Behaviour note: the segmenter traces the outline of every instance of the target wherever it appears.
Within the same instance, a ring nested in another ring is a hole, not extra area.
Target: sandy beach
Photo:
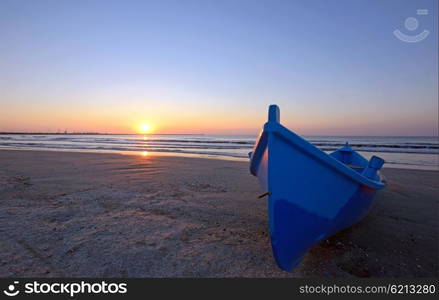
[[[291,273],[281,271],[273,260],[267,228],[266,199],[257,199],[262,192],[256,179],[249,174],[248,163],[199,158],[68,152],[0,150],[0,229],[2,236],[0,243],[0,277],[277,277],[438,277],[438,171],[384,169],[389,186],[377,195],[376,204],[369,215],[363,221],[323,241],[308,252],[303,262]]]

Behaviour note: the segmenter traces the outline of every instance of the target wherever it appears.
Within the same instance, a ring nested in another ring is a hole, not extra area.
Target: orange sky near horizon
[[[31,110],[16,105],[0,112],[0,132],[90,132],[124,134],[141,134],[140,125],[145,124],[151,126],[150,134],[258,134],[266,119],[268,104],[267,106],[249,107],[247,111],[227,110],[218,106],[213,109],[201,108],[159,106],[131,107],[124,106],[103,108],[91,107],[87,109],[54,107],[37,107]],[[434,124],[428,120],[428,114],[415,116],[408,118],[397,113],[389,114],[386,120],[372,120],[361,118],[356,114],[339,112],[338,114],[322,111],[313,113],[299,108],[295,111],[281,107],[281,123],[301,135],[416,135],[420,131],[435,135]]]

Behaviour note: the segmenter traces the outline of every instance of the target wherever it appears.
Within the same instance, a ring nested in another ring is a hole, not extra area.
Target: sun
[[[142,134],[146,134],[151,133],[152,129],[151,125],[147,123],[142,123],[139,127],[139,132]]]

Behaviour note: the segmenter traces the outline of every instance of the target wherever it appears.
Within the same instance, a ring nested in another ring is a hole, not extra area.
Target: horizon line
[[[218,133],[214,134],[198,133],[151,133],[147,134],[133,133],[112,133],[90,132],[14,132],[10,131],[2,132],[0,130],[0,135],[53,135],[137,135],[141,136],[160,135],[232,135],[240,135],[257,136],[257,134],[222,134]],[[320,136],[341,137],[435,137],[439,138],[439,135],[365,135],[361,134],[357,135],[346,135],[334,134],[330,135],[326,134],[304,134],[301,136],[312,136],[316,137]]]

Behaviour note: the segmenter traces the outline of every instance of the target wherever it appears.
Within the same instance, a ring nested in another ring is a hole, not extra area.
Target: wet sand
[[[384,169],[389,186],[378,194],[376,204],[369,215],[360,223],[333,236],[311,249],[300,266],[290,273],[279,270],[272,257],[267,227],[266,200],[257,198],[263,191],[259,187],[256,179],[248,173],[248,163],[195,158],[87,153],[0,150],[0,277],[277,277],[438,277],[438,186],[439,172],[396,169]]]

